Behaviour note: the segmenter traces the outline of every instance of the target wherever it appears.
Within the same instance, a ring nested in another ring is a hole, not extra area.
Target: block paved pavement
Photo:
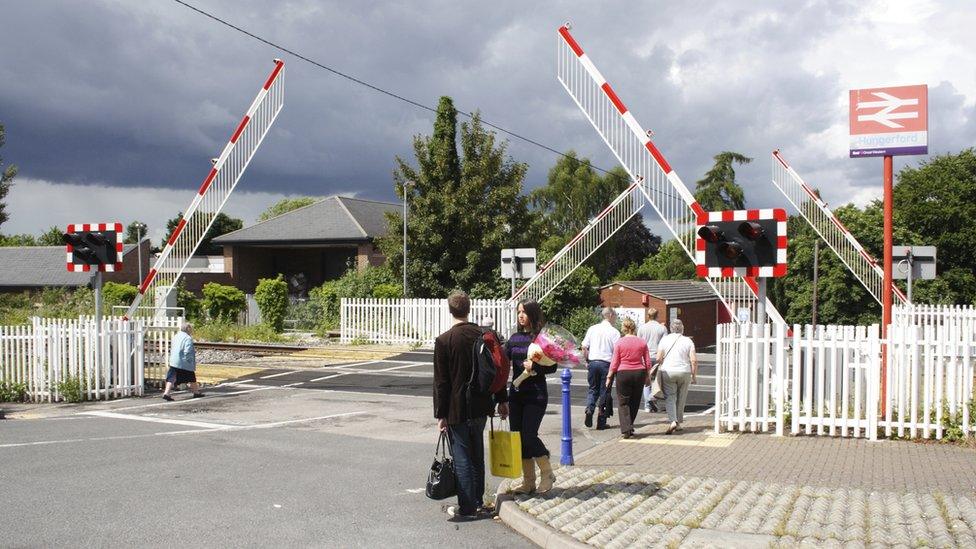
[[[597,547],[753,547],[757,546],[876,547],[903,546],[976,547],[976,449],[947,444],[805,436],[799,437],[744,433],[713,434],[711,416],[690,418],[682,432],[666,437],[663,414],[640,414],[636,436],[628,440],[618,438],[601,444],[577,457],[573,467],[562,467],[557,473],[557,485],[550,493],[519,497],[514,501],[519,511],[566,538]]]

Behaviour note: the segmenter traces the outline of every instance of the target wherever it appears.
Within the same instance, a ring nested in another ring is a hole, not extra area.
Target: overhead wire
[[[308,57],[301,53],[258,35],[202,9],[195,6],[183,0],[172,0],[175,2],[201,15],[251,38],[321,69],[387,96],[425,110],[436,113],[437,109],[365,81]],[[536,146],[564,158],[579,162],[583,161],[542,143],[479,117],[482,124],[517,139]],[[620,179],[618,175],[613,172],[590,163],[590,167],[609,176]],[[460,110],[456,112],[470,119],[476,117],[474,113]]]

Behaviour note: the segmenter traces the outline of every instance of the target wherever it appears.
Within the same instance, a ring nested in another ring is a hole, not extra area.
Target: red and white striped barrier
[[[173,288],[215,219],[220,212],[276,118],[283,104],[283,60],[275,59],[273,69],[235,129],[198,189],[185,213],[169,237],[164,248],[140,286],[139,292],[128,310],[126,317],[132,317],[147,294],[157,307],[153,288]]]
[[[884,274],[882,266],[860,243],[827,205],[785,160],[778,150],[772,152],[773,160],[772,182],[781,191],[818,235],[823,239],[842,262],[872,295],[880,304],[882,300],[881,290],[883,286]],[[896,299],[903,303],[907,303],[907,296],[893,283],[891,289]],[[813,204],[815,209],[804,207],[804,203]]]
[[[695,223],[699,215],[706,213],[651,139],[653,133],[642,128],[614,90],[571,34],[567,25],[558,28],[557,75],[560,82],[633,180],[642,182],[637,187],[646,198],[646,202],[659,216],[691,259],[695,260]],[[758,284],[751,276],[733,280],[705,279],[720,297],[733,318],[738,318],[736,313],[741,306],[750,306],[758,294]],[[547,295],[563,277],[551,277],[550,281],[538,276],[529,280],[515,296],[537,297]],[[767,299],[766,311],[774,322],[783,322],[782,317]],[[576,261],[576,255],[563,250],[561,261]],[[579,263],[574,263],[569,270],[575,269]],[[543,286],[538,288],[529,288],[535,285]]]

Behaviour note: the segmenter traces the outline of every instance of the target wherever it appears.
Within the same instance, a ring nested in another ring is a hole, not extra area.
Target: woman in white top
[[[693,340],[683,335],[684,327],[682,321],[676,319],[670,323],[671,333],[660,339],[657,352],[658,374],[661,378],[661,384],[665,397],[668,418],[671,422],[666,432],[669,435],[681,428],[687,395],[690,385],[696,382],[697,362]]]

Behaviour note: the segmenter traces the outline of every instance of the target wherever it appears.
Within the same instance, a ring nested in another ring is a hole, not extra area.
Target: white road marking
[[[266,376],[261,376],[260,379],[269,379],[283,376],[300,372],[303,370],[294,370],[292,371],[288,371],[280,373],[268,375]]]
[[[343,413],[262,424],[238,426],[213,424],[216,428],[205,428],[179,431],[161,432],[146,434],[97,437],[53,440],[18,443],[0,444],[0,448],[6,448],[63,444],[79,442],[94,442],[116,440],[123,440],[161,436],[174,436],[234,431],[242,431],[272,428],[291,424],[337,418],[369,413],[364,411]],[[135,416],[125,416],[125,419],[143,419]],[[204,422],[184,422],[198,425]]]
[[[147,416],[132,415],[116,413],[108,411],[95,411],[93,412],[83,412],[79,415],[84,415],[101,417],[115,419],[122,419],[138,421],[196,427],[204,429],[220,429],[231,426],[229,425],[186,420],[172,419]]]

